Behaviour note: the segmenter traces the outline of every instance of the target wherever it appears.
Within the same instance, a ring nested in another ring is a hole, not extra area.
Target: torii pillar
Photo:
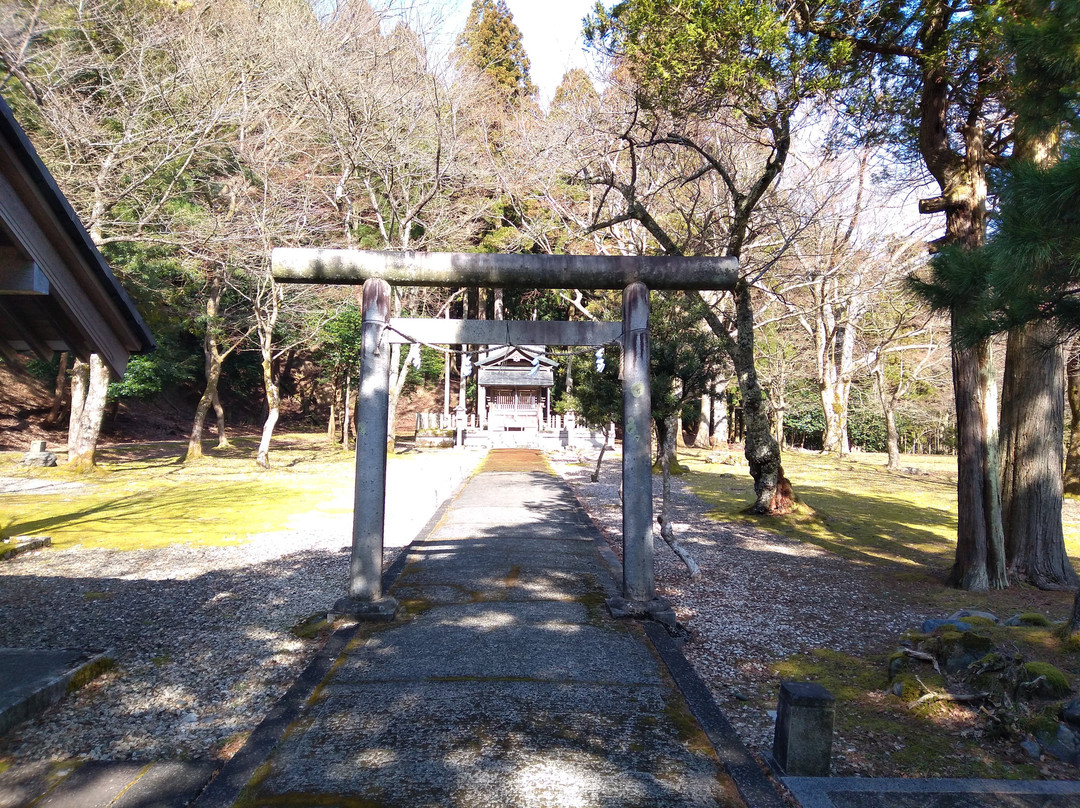
[[[389,373],[390,283],[416,286],[623,289],[623,323],[402,320],[395,327],[422,341],[445,344],[488,344],[603,345],[619,338],[622,349],[623,417],[623,597],[608,601],[614,616],[652,616],[665,621],[675,619],[667,603],[655,597],[653,566],[650,359],[648,328],[650,289],[701,290],[732,290],[738,278],[736,258],[467,254],[295,249],[273,250],[273,275],[280,282],[363,284],[363,341],[358,416],[354,521],[348,596],[338,601],[333,610],[363,619],[392,620],[398,604],[382,592]]]

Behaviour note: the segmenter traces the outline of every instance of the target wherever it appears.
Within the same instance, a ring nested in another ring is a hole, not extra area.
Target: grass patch
[[[754,500],[752,481],[745,465],[724,465],[703,462],[707,453],[690,451],[680,457],[692,469],[686,479],[696,494],[713,507],[713,518],[747,520],[759,527],[820,547],[844,558],[876,567],[902,568],[913,583],[927,576],[942,576],[954,560],[957,523],[956,462],[954,457],[906,456],[901,460],[905,470],[897,473],[886,471],[884,454],[860,454],[842,458],[792,450],[784,454],[784,469],[803,505],[793,514],[782,517],[758,517],[743,513]],[[1080,506],[1067,501],[1064,524],[1067,553],[1080,572]]]
[[[257,440],[238,438],[232,448],[221,451],[208,447],[206,457],[192,465],[178,462],[186,446],[180,443],[117,446],[101,450],[98,469],[89,474],[76,475],[63,468],[29,469],[19,465],[20,453],[6,453],[0,457],[0,476],[82,484],[52,493],[7,494],[0,498],[0,537],[26,534],[51,536],[53,547],[83,546],[88,548],[141,549],[177,544],[221,545],[243,541],[250,534],[296,527],[298,518],[315,511],[331,515],[352,512],[353,454],[326,447],[322,436],[288,435],[275,442],[271,470],[260,470],[253,461]],[[391,463],[410,462],[409,458],[394,458]]]

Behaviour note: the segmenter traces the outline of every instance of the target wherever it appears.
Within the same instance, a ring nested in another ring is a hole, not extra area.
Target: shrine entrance
[[[359,390],[353,537],[348,594],[333,609],[367,619],[393,619],[398,605],[381,591],[389,392],[390,341],[501,346],[512,350],[524,346],[602,346],[617,342],[621,348],[620,371],[623,393],[623,564],[622,589],[625,600],[644,609],[654,601],[652,510],[650,356],[648,331],[649,290],[733,290],[738,276],[737,259],[717,257],[586,256],[392,252],[276,248],[272,257],[274,279],[284,282],[343,284],[362,284],[362,358]],[[502,288],[623,289],[622,322],[500,321],[390,318],[391,285]]]

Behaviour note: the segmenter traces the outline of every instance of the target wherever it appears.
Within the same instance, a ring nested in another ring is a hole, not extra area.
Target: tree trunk
[[[689,552],[674,538],[673,525],[670,515],[670,479],[671,475],[669,454],[662,453],[661,461],[662,479],[662,489],[661,512],[658,518],[661,537],[678,557],[684,562],[692,579],[700,575],[700,568]],[[664,419],[669,422],[677,418]]]
[[[223,289],[220,277],[215,276],[209,287],[206,304],[206,323],[204,335],[204,372],[206,380],[204,391],[197,406],[193,425],[184,462],[192,461],[202,457],[202,438],[206,417],[211,407],[215,410],[218,434],[218,448],[227,448],[229,444],[225,432],[224,409],[221,404],[218,394],[218,387],[224,361],[232,347],[222,354],[216,332],[219,321],[220,302]]]
[[[227,437],[225,417],[225,411],[220,399],[217,385],[215,385],[212,398],[212,405],[215,411],[218,438],[217,449],[228,449],[231,445]]]
[[[98,354],[91,354],[89,363],[76,362],[73,376],[72,399],[72,419],[69,427],[68,466],[77,471],[88,471],[94,467],[96,450],[106,406],[110,376],[108,368]]]
[[[59,421],[70,390],[67,378],[69,355],[65,350],[59,356],[59,367],[56,379],[54,394],[49,414],[44,421],[44,425],[49,428],[54,427]]]
[[[1069,494],[1080,495],[1080,340],[1076,340],[1070,352],[1067,368],[1067,391],[1070,413],[1068,444],[1065,463],[1064,482],[1064,491]]]
[[[1003,399],[1002,514],[1005,531],[1006,555],[1009,572],[1042,589],[1075,588],[1080,581],[1068,560],[1062,531],[1063,451],[1061,428],[1063,421],[1063,353],[1051,323],[1037,322],[1009,332],[1006,364],[1006,395]]]
[[[895,399],[887,392],[883,362],[880,357],[873,367],[875,386],[883,412],[886,424],[887,470],[894,471],[899,470],[899,434],[896,423],[895,410]]]
[[[419,354],[421,346],[417,343],[410,344],[405,360],[401,362],[401,345],[396,343],[391,348],[391,365],[389,389],[388,440],[388,445],[392,447],[395,440],[395,425],[397,408],[408,373],[409,366]]]
[[[68,446],[73,446],[79,441],[82,415],[89,388],[89,364],[76,357],[72,368],[71,379],[71,404],[69,416],[68,437]]]
[[[731,429],[727,390],[725,384],[725,389],[720,391],[719,395],[714,396],[713,401],[714,407],[712,417],[712,437],[715,441],[725,443],[731,442]]]
[[[270,468],[269,449],[274,429],[279,418],[280,406],[280,395],[278,385],[278,380],[273,372],[273,363],[271,358],[265,356],[262,364],[268,414],[263,426],[256,462],[262,468]]]
[[[829,378],[828,376],[819,382],[825,427],[823,437],[823,453],[845,456],[850,453],[848,433],[848,421],[850,381],[838,378]]]
[[[1075,596],[1073,605],[1069,619],[1066,625],[1066,636],[1070,637],[1080,632],[1080,589],[1078,589]]]
[[[337,443],[337,431],[336,416],[337,392],[335,389],[330,404],[330,408],[327,426],[327,442],[332,445]]]
[[[612,426],[610,422],[605,425],[604,434],[604,439],[597,460],[596,466],[591,476],[591,481],[595,483],[599,482],[601,465],[605,452],[606,452]]]
[[[948,585],[967,590],[978,591],[1007,586],[1001,519],[996,437],[987,408],[990,396],[989,345],[985,341],[971,348],[953,347],[952,358],[954,393],[957,416],[958,508],[958,528],[956,558],[947,580]],[[954,334],[960,313],[953,311]]]
[[[654,469],[658,470],[664,467],[665,463],[677,462],[677,435],[679,420],[675,413],[662,418],[654,418],[657,441],[657,453],[654,465]]]
[[[780,448],[771,433],[766,403],[759,384],[754,361],[753,316],[749,285],[740,280],[734,293],[737,323],[737,338],[733,343],[729,340],[729,354],[733,362],[743,399],[743,417],[745,433],[745,454],[754,483],[756,499],[749,512],[761,514],[789,513],[795,505],[790,483],[783,475]]]
[[[342,446],[343,450],[348,451],[349,447],[349,436],[352,420],[350,411],[351,387],[351,374],[347,372],[342,413]]]
[[[208,354],[206,373],[206,386],[197,406],[192,430],[190,435],[186,454],[183,459],[184,462],[190,462],[203,457],[202,444],[202,437],[205,419],[212,405],[215,390],[220,377],[221,367],[220,361],[212,361]]]
[[[957,415],[958,471],[958,519],[956,559],[947,581],[966,590],[1006,587],[1004,553],[998,558],[998,548],[1003,544],[996,438],[987,417],[990,353],[986,343],[963,348],[953,343],[952,364]],[[921,62],[922,77],[919,110],[919,149],[925,164],[940,188],[942,207],[946,215],[946,243],[970,250],[983,245],[985,233],[986,169],[987,159],[983,121],[971,119],[959,132],[963,139],[963,152],[956,149],[952,140],[956,122],[950,119],[950,67],[946,61],[928,57]],[[956,10],[942,0],[932,0],[925,7],[919,38],[924,53],[935,53],[948,39],[950,22]],[[959,333],[957,325],[964,314],[963,303],[958,301],[952,309],[953,335]]]
[[[712,411],[712,397],[708,394],[704,394],[700,400],[700,416],[693,446],[700,449],[706,449],[710,448],[711,415]]]

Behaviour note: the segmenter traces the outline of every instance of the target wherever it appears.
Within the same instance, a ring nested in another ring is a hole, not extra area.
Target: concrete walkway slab
[[[403,571],[388,593],[404,604],[403,616],[392,624],[360,625],[275,745],[249,773],[244,791],[228,797],[220,787],[196,806],[358,805],[403,808],[504,808],[508,806],[573,806],[579,808],[747,806],[640,625],[611,620],[602,602],[617,590],[597,548],[598,535],[564,483],[545,472],[538,454],[531,470],[516,457],[517,471],[486,471],[474,476],[423,542],[412,545]],[[236,779],[227,766],[221,780]],[[766,805],[781,805],[776,793]]]
[[[109,665],[107,654],[99,651],[25,648],[0,648],[0,735],[15,725],[43,711],[63,697],[73,683],[80,684],[96,675]]]
[[[0,808],[165,808],[184,808],[199,794],[218,766],[215,761],[165,761],[150,763],[126,762],[85,762],[51,763],[39,762],[14,765],[0,773]]]

